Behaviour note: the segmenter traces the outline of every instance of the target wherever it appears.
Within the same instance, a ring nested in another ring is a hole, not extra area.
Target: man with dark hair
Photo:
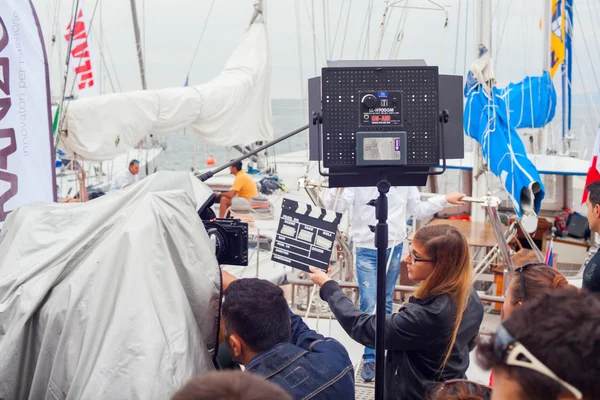
[[[128,168],[118,173],[115,177],[112,185],[110,190],[120,190],[125,188],[139,181],[139,176],[140,162],[134,159],[130,161]]]
[[[235,175],[234,183],[230,191],[224,192],[214,192],[218,197],[214,200],[220,204],[219,213],[219,218],[224,218],[227,211],[234,201],[235,197],[242,199],[250,200],[250,198],[258,195],[258,191],[257,186],[253,179],[243,170],[241,160],[229,167],[231,174]]]
[[[527,301],[499,326],[496,333],[488,340],[479,339],[477,358],[482,367],[494,369],[494,382],[492,399],[533,400],[600,399],[600,393],[600,324],[600,299],[598,295],[585,292],[578,293],[576,289],[566,289],[550,293],[540,298]]]
[[[268,281],[250,278],[238,280],[223,270],[223,279],[224,295],[222,307],[222,313],[224,328],[224,340],[233,359],[246,367],[246,371],[260,375],[282,387],[296,399],[324,398],[340,400],[354,399],[354,376],[352,364],[345,348],[334,339],[325,337],[309,329],[300,317],[291,312],[281,289]]]
[[[292,400],[292,397],[284,391],[281,387],[254,376],[242,372],[224,371],[217,372],[213,371],[194,378],[191,380],[173,396],[171,400]]]
[[[596,233],[600,233],[600,181],[596,181],[587,186],[588,197],[586,201],[587,209],[587,217],[590,230]],[[582,287],[592,292],[600,292],[600,251],[598,251],[588,262],[584,270]]]

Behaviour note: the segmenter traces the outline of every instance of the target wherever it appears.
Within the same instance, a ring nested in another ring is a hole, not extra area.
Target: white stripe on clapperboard
[[[297,203],[297,208],[291,211],[297,214],[305,215],[308,210],[310,210],[309,217],[320,220],[323,220],[327,222],[332,223],[336,220],[337,216],[336,212],[332,211],[322,208],[315,207],[301,203]]]
[[[290,250],[278,247],[276,247],[276,248],[287,252],[304,258],[309,259],[314,262],[326,265],[328,265],[328,263],[309,257],[311,256],[306,256],[302,254],[297,253]],[[302,262],[294,259],[291,260],[305,265],[309,265],[307,264]],[[286,257],[286,256],[281,254],[280,256],[282,257]]]

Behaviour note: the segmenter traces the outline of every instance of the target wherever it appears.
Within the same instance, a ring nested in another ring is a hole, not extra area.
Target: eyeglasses
[[[532,263],[527,263],[522,266],[515,269],[515,272],[518,272],[520,276],[521,289],[522,297],[522,301],[525,301],[527,298],[525,281],[524,274],[524,270],[528,268],[541,266],[544,267],[550,267],[547,265],[542,263],[536,262],[530,262]]]
[[[500,324],[495,335],[494,348],[494,355],[496,359],[503,362],[507,365],[525,368],[538,372],[562,385],[574,395],[578,399],[582,399],[582,393],[576,388],[560,378],[531,353],[528,349],[511,335],[502,324]]]
[[[408,244],[409,253],[411,261],[411,264],[415,264],[418,262],[436,262],[436,260],[430,259],[425,259],[416,257],[411,245],[410,241]]]

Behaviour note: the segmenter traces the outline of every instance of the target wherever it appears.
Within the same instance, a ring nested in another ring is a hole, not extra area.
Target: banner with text
[[[56,201],[54,157],[54,150],[51,127],[49,81],[47,59],[39,22],[33,4],[26,0],[0,0],[0,230],[9,213],[21,205],[39,201]]]
[[[72,86],[74,92],[77,88],[79,98],[92,96],[96,96],[100,94],[99,82],[95,75],[94,65],[90,40],[90,25],[84,17],[83,6],[81,3],[75,15],[76,15],[75,22],[71,21],[66,28],[65,37],[68,47],[72,34],[73,36],[71,47],[71,56],[69,62],[69,71],[73,71],[75,82],[71,84],[66,88],[70,91]],[[69,82],[74,82],[70,79]]]

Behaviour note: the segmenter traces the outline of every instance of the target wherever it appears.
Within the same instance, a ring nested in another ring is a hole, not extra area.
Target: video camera
[[[239,219],[225,218],[217,218],[214,212],[211,208],[214,202],[215,196],[213,195],[205,205],[198,212],[208,235],[215,245],[215,255],[219,264],[246,266],[248,265],[248,224],[240,221]]]

